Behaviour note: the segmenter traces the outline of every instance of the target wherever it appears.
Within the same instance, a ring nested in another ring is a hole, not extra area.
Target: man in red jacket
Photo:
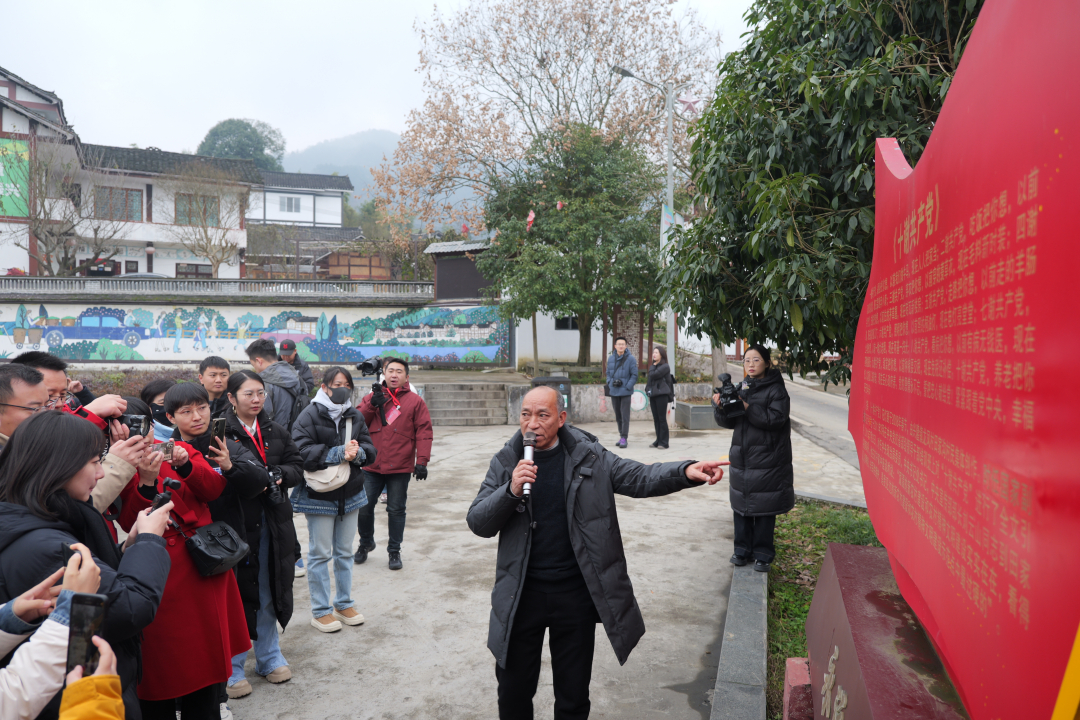
[[[405,525],[407,489],[412,474],[419,480],[426,480],[432,441],[432,425],[428,409],[424,401],[410,389],[408,362],[392,357],[383,364],[384,383],[374,386],[372,393],[364,397],[358,409],[365,419],[377,452],[376,462],[364,468],[368,504],[360,509],[358,523],[361,544],[353,559],[356,564],[364,563],[370,551],[376,548],[374,540],[374,510],[379,496],[385,487],[387,495],[389,569],[396,570],[402,569],[400,550]]]

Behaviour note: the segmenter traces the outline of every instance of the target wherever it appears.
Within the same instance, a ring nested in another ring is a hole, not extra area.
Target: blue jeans
[[[277,620],[270,588],[269,555],[269,530],[264,515],[258,552],[259,566],[259,599],[260,605],[256,615],[256,630],[258,638],[252,642],[256,660],[256,672],[264,677],[279,667],[289,665],[280,650]],[[227,684],[232,685],[245,679],[245,665],[247,651],[234,656],[232,660],[233,672]]]
[[[387,494],[387,508],[389,541],[387,546],[388,552],[400,552],[406,518],[406,509],[407,489],[412,473],[383,474],[364,471],[365,481],[365,491],[369,503],[359,509],[358,528],[361,545],[370,548],[374,547],[374,513],[379,497],[385,486]]]
[[[306,514],[309,536],[309,552],[307,577],[313,617],[318,618],[328,615],[335,609],[339,611],[353,607],[354,603],[351,597],[352,567],[352,541],[358,510],[343,516],[314,514]],[[336,592],[332,607],[330,599],[330,589],[329,564],[332,558]]]

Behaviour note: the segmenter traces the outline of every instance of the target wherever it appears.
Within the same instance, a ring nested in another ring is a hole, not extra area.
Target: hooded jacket
[[[343,487],[327,492],[319,493],[311,490],[305,482],[300,482],[290,495],[294,511],[307,514],[345,515],[365,504],[363,467],[368,466],[375,462],[377,453],[363,417],[354,407],[348,406],[336,424],[327,408],[319,403],[313,402],[302,411],[292,430],[292,435],[303,461],[303,470],[318,471],[338,462],[330,462],[330,455],[338,448],[346,444],[345,431],[347,418],[352,420],[352,439],[357,441],[362,452],[352,463],[350,478]]]
[[[749,404],[744,414],[729,420],[718,406],[713,408],[717,425],[734,430],[729,456],[730,462],[730,502],[733,510],[744,516],[765,516],[787,513],[794,505],[792,450],[790,435],[790,400],[780,370],[771,367],[761,379],[748,378],[748,388],[741,390],[739,395]]]
[[[301,358],[299,353],[295,353],[293,357],[293,361],[288,363],[294,370],[305,387],[305,392],[309,392],[318,386],[315,382],[309,365]]]
[[[433,434],[430,413],[423,399],[411,390],[410,384],[406,382],[394,392],[401,407],[395,405],[384,382],[384,393],[388,401],[383,407],[384,413],[390,413],[392,408],[397,408],[401,415],[385,426],[382,421],[384,414],[371,404],[372,392],[365,396],[358,407],[367,424],[379,458],[366,468],[371,472],[383,474],[412,473],[415,465],[429,465]]]
[[[141,664],[140,633],[153,621],[163,595],[171,564],[164,538],[144,532],[125,552],[115,568],[94,556],[101,571],[98,593],[109,597],[109,607],[101,634],[116,652],[118,672],[122,682],[127,718],[134,720],[141,718],[136,690]],[[23,506],[10,503],[0,503],[0,602],[7,602],[33,587],[65,563],[63,546],[83,541],[65,521],[39,518]],[[56,696],[39,718],[57,718],[60,696]]]
[[[611,454],[591,434],[566,424],[558,431],[559,442],[565,445],[564,483],[570,540],[582,575],[620,664],[624,664],[646,629],[629,578],[614,498],[616,494],[639,498],[661,496],[705,483],[689,480],[684,473],[693,460],[646,465]],[[486,476],[468,512],[467,523],[476,536],[499,537],[496,574],[489,625],[488,646],[500,666],[504,667],[515,615],[525,580],[532,540],[532,506],[511,494],[509,485],[514,467],[523,456],[522,434],[519,430],[493,458]]]
[[[300,379],[293,367],[289,363],[279,360],[264,369],[259,375],[264,382],[267,395],[264,405],[264,410],[272,420],[287,429],[291,430],[292,410],[298,397],[307,394],[304,383]]]

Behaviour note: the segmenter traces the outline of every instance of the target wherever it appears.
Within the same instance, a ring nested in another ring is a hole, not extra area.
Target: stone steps
[[[505,425],[507,421],[506,398],[506,387],[500,384],[484,383],[441,383],[439,384],[426,384],[424,388],[424,397],[430,412],[433,425],[457,426]]]

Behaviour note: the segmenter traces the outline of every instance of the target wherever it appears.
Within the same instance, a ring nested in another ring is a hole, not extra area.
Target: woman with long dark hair
[[[734,553],[729,562],[737,566],[744,566],[752,557],[755,561],[754,570],[767,573],[775,556],[774,533],[776,515],[787,513],[794,505],[792,450],[790,435],[790,400],[780,371],[772,366],[769,350],[760,344],[749,346],[744,355],[744,380],[737,386],[743,413],[732,418],[718,405],[720,395],[713,395],[715,419],[720,426],[734,430],[730,452],[730,500],[734,517]]]
[[[101,572],[98,592],[109,598],[109,608],[100,634],[115,650],[128,720],[142,718],[136,692],[141,660],[140,633],[152,622],[162,599],[171,564],[163,537],[171,503],[154,513],[137,515],[124,546],[115,544],[102,515],[93,508],[89,495],[104,472],[100,461],[105,448],[105,436],[95,425],[71,414],[50,410],[36,413],[18,426],[0,456],[0,602],[8,601],[30,589],[64,565],[66,549],[75,543],[86,544]],[[58,695],[39,717],[56,718],[60,709]]]
[[[284,630],[293,612],[294,549],[296,538],[292,507],[285,492],[304,482],[302,458],[287,429],[272,421],[264,409],[266,395],[264,383],[258,374],[250,370],[241,370],[231,375],[227,383],[226,436],[242,448],[233,463],[248,466],[258,477],[262,489],[256,496],[241,496],[240,501],[246,538],[252,553],[235,569],[256,661],[255,671],[272,683],[282,683],[292,678],[291,670],[280,649],[278,623]],[[252,688],[245,676],[246,652],[234,657],[228,688],[229,697],[234,699],[251,694]]]
[[[667,420],[667,410],[674,396],[674,382],[664,346],[656,345],[652,353],[652,363],[648,371],[648,378],[646,388],[646,394],[649,398],[656,436],[656,440],[649,447],[667,449],[669,446],[669,432]]]
[[[352,404],[353,378],[346,368],[334,367],[325,372],[320,389],[308,407],[304,408],[294,424],[292,435],[301,454],[305,471],[317,472],[348,465],[348,477],[342,486],[326,491],[316,491],[305,482],[299,483],[290,495],[295,512],[305,513],[309,531],[308,580],[313,616],[309,624],[320,632],[337,632],[345,625],[358,625],[364,622],[363,615],[356,610],[351,594],[352,574],[352,541],[356,534],[359,510],[366,502],[363,467],[375,462],[376,452],[363,417]],[[332,561],[336,593],[331,601],[330,565]],[[351,421],[351,436],[346,437],[346,429]]]

